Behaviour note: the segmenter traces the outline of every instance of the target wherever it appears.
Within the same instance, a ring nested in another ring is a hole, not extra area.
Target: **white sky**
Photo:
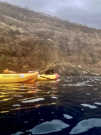
[[[101,29],[101,0],[0,0],[1,1],[3,1],[20,6],[31,9],[35,11],[44,12],[54,16],[57,16],[63,19],[74,22],[79,23],[92,27],[99,28]]]

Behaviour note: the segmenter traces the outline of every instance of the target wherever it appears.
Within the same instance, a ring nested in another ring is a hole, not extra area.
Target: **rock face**
[[[63,21],[55,17],[53,17],[40,13],[33,12],[4,3],[0,3],[0,71],[1,71],[6,68],[7,68],[21,72],[25,72],[29,70],[38,70],[42,72],[58,72],[61,74],[96,74],[100,74],[101,72],[101,30],[92,29],[85,26],[83,26],[75,24],[65,21]]]

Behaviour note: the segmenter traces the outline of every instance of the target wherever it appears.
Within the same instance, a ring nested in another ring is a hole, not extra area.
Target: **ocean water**
[[[68,76],[64,78],[64,79],[56,81],[41,82],[37,82],[34,84],[0,84],[0,135],[101,135],[101,77],[93,76]]]

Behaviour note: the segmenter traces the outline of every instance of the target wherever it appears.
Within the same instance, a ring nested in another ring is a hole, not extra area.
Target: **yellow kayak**
[[[59,76],[57,73],[53,74],[49,75],[51,74],[40,74],[42,75],[38,74],[37,79],[39,81],[43,81],[56,80],[60,77]],[[2,72],[5,74],[18,74],[16,72],[8,69],[6,69]],[[28,74],[30,73],[25,73]]]
[[[56,80],[60,77],[59,76],[56,72],[56,74],[48,75],[49,74],[44,74],[38,75],[38,76],[37,80],[40,81],[55,80]]]
[[[8,74],[0,74],[0,83],[32,83],[36,81],[38,76],[38,72],[34,72],[36,73],[22,73]]]

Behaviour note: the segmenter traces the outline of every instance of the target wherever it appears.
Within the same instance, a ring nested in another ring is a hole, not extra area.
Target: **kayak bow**
[[[56,74],[48,75],[49,74],[44,74],[38,75],[38,76],[37,80],[40,81],[55,80],[56,80],[60,77],[59,76],[56,72]]]

